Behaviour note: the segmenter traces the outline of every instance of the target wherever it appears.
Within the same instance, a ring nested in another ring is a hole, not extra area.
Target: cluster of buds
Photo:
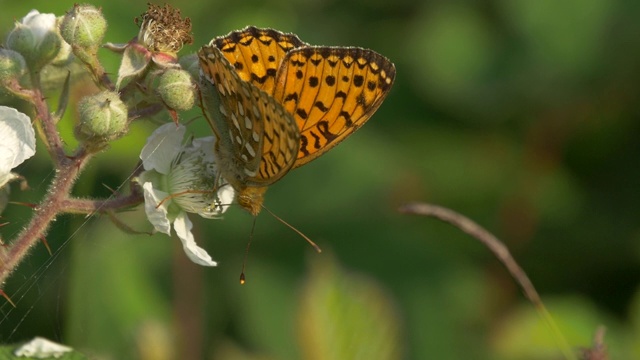
[[[45,116],[39,115],[39,121],[47,121],[55,125],[62,117],[69,102],[71,72],[66,70],[66,78],[48,79],[46,70],[50,65],[68,68],[73,64],[88,71],[97,86],[96,93],[84,95],[77,103],[77,119],[74,131],[83,153],[94,154],[107,148],[111,142],[126,135],[132,121],[167,109],[177,123],[176,111],[187,111],[195,105],[196,95],[195,72],[184,70],[197,63],[194,56],[177,57],[183,45],[193,43],[190,20],[181,18],[180,11],[167,5],[161,7],[149,3],[148,10],[135,20],[139,28],[137,36],[125,44],[102,43],[107,29],[107,23],[100,9],[90,5],[74,5],[64,16],[58,17],[33,10],[19,22],[7,37],[5,46],[0,48],[0,85],[14,94],[35,104],[45,97],[42,93],[44,86],[61,91],[58,112]],[[213,153],[214,137],[185,140],[186,128],[179,124],[169,123],[159,128],[149,139],[140,156],[144,170],[135,178],[144,195],[146,213],[155,230],[169,235],[173,229],[182,243],[188,257],[199,265],[212,266],[217,265],[205,250],[196,245],[187,213],[195,213],[206,218],[219,218],[233,200],[235,191],[218,174]],[[0,145],[0,190],[8,190],[7,183],[20,177],[12,172],[14,167],[35,154],[35,136],[30,117],[12,108],[0,106],[0,131],[13,139]],[[123,55],[115,82],[111,82],[97,55],[102,47]],[[46,134],[47,141],[59,134]],[[45,133],[56,127],[45,127]]]
[[[76,131],[80,141],[100,143],[89,144],[89,148],[99,150],[107,143],[125,134],[131,119],[127,119],[127,108],[134,108],[140,103],[160,103],[170,110],[184,111],[193,107],[195,103],[195,86],[192,75],[180,67],[177,54],[185,44],[193,43],[189,18],[182,19],[180,11],[167,5],[161,7],[150,4],[148,10],[135,20],[140,28],[137,36],[125,44],[105,44],[106,48],[122,53],[123,57],[114,89],[102,68],[97,56],[98,49],[102,46],[107,27],[107,23],[100,9],[90,5],[75,5],[63,16],[58,18],[53,14],[41,14],[35,9],[22,19],[8,35],[5,48],[0,48],[0,84],[6,84],[12,81],[24,83],[31,82],[34,87],[44,79],[34,79],[42,68],[54,62],[68,59],[72,55],[86,65],[104,93],[90,96],[81,102],[80,117]],[[59,82],[49,87],[56,88],[62,86]],[[21,80],[29,72],[31,79]]]
[[[185,44],[191,44],[193,40],[191,33],[191,23],[189,18],[182,19],[180,11],[167,5],[160,7],[149,3],[149,9],[135,21],[140,27],[137,37],[125,44],[107,44],[106,47],[114,51],[123,53],[123,60],[119,69],[116,89],[123,89],[127,83],[149,83],[145,88],[153,89],[153,95],[158,96],[167,107],[173,110],[187,110],[193,107],[195,103],[195,85],[190,74],[181,68],[177,54]]]

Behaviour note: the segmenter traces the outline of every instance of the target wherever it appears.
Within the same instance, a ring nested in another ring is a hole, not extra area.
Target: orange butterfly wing
[[[354,47],[313,47],[302,42],[296,35],[282,33],[275,30],[248,27],[215,39],[199,51],[200,62],[205,81],[201,90],[203,109],[218,139],[216,147],[221,172],[239,193],[237,202],[255,215],[260,211],[266,187],[281,178],[291,169],[305,164],[323,154],[355,131],[371,117],[389,92],[395,77],[395,67],[389,60],[373,51]]]
[[[287,53],[277,74],[275,90],[273,97],[279,102],[283,104],[286,111],[294,115],[301,135],[301,143],[296,162],[293,167],[299,167],[317,158],[354,132],[368,120],[378,108],[391,89],[395,76],[395,67],[388,59],[371,50],[352,47],[302,47],[291,50]]]
[[[307,45],[294,34],[283,33],[272,29],[261,29],[251,26],[239,31],[232,32],[225,36],[214,39],[211,44],[219,48],[235,69],[242,80],[252,83],[262,90],[271,95],[274,91],[276,74],[287,52],[293,49]]]

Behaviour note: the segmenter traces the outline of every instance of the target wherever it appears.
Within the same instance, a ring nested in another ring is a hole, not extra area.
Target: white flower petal
[[[235,191],[230,184],[226,184],[219,189],[217,193],[218,199],[220,200],[220,204],[222,208],[220,214],[225,212],[233,202],[235,198]]]
[[[0,187],[2,187],[10,177],[11,170],[35,154],[36,143],[34,130],[29,117],[13,108],[4,106],[0,106],[0,134],[2,134],[2,142],[0,142]]]
[[[64,353],[72,351],[72,348],[62,345],[41,337],[35,337],[34,339],[15,350],[14,355],[19,357],[48,358],[53,357],[58,358],[64,355]]]
[[[35,133],[29,117],[13,108],[4,106],[0,106],[0,133],[3,137],[2,145],[14,149],[15,155],[11,164],[12,169],[35,154]]]
[[[182,142],[186,131],[185,127],[181,125],[176,126],[174,123],[167,123],[156,129],[149,137],[140,154],[140,158],[143,162],[143,166],[145,170],[155,170],[162,174],[168,174],[173,160],[180,151]]]
[[[159,207],[158,204],[170,195],[167,193],[153,188],[153,184],[150,182],[145,182],[143,186],[145,202],[145,212],[148,219],[157,231],[170,235],[170,222],[167,215],[168,213],[166,203]]]
[[[22,23],[32,29],[32,31],[36,38],[38,44],[42,41],[47,33],[50,32],[56,31],[56,16],[53,14],[41,14],[36,9],[32,10],[23,18]]]
[[[15,177],[11,172],[13,160],[16,158],[16,154],[14,151],[14,149],[9,147],[4,144],[0,144],[0,189],[7,183]]]
[[[208,137],[198,138],[193,139],[192,144],[193,147],[201,152],[204,156],[203,161],[211,163],[215,163],[216,159],[214,153],[214,148],[216,140],[212,135]]]
[[[196,244],[191,230],[193,226],[186,213],[182,212],[175,220],[173,225],[176,233],[182,242],[184,251],[191,261],[197,264],[205,266],[217,266],[217,264],[205,250],[201,248]]]

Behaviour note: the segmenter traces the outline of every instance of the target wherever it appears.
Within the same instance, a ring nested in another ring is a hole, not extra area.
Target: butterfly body
[[[306,45],[295,35],[282,33],[275,30],[250,27],[213,40],[209,45],[202,47],[198,54],[202,71],[201,101],[204,112],[218,140],[215,149],[221,174],[238,192],[238,203],[254,215],[259,214],[266,188],[281,178],[291,169],[305,164],[321,155],[359,128],[377,109],[390,89],[395,75],[395,68],[389,60],[371,50],[349,47],[319,47]]]

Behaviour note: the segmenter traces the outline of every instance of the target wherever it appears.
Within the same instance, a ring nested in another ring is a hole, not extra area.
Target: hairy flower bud
[[[117,139],[125,133],[127,129],[127,107],[120,99],[116,92],[105,91],[97,94],[84,97],[78,104],[79,120],[75,130],[76,136],[81,140],[88,142],[92,142],[95,148],[100,148],[105,146],[107,142]]]
[[[20,53],[25,59],[27,63],[32,70],[38,70],[53,60],[60,50],[62,41],[56,27],[56,17],[52,14],[40,14],[37,10],[33,10],[23,18],[22,22],[16,23],[15,27],[9,34],[7,38],[6,45],[10,49]]]
[[[60,25],[60,30],[62,37],[65,41],[73,46],[96,49],[101,45],[107,28],[107,23],[100,9],[96,8],[91,5],[78,5],[76,4],[64,17]]]
[[[165,104],[170,108],[176,110],[183,111],[191,109],[195,102],[195,86],[190,75],[187,71],[178,69],[169,69],[160,77],[159,84],[157,89],[158,93]]]
[[[26,69],[26,65],[25,60],[22,55],[12,50],[0,48],[0,83],[3,83],[7,81],[12,79],[16,79],[20,77],[25,73]]]
[[[181,68],[185,70],[191,74],[192,78],[197,79],[200,77],[200,67],[199,60],[197,54],[193,53],[180,57],[178,61]]]

